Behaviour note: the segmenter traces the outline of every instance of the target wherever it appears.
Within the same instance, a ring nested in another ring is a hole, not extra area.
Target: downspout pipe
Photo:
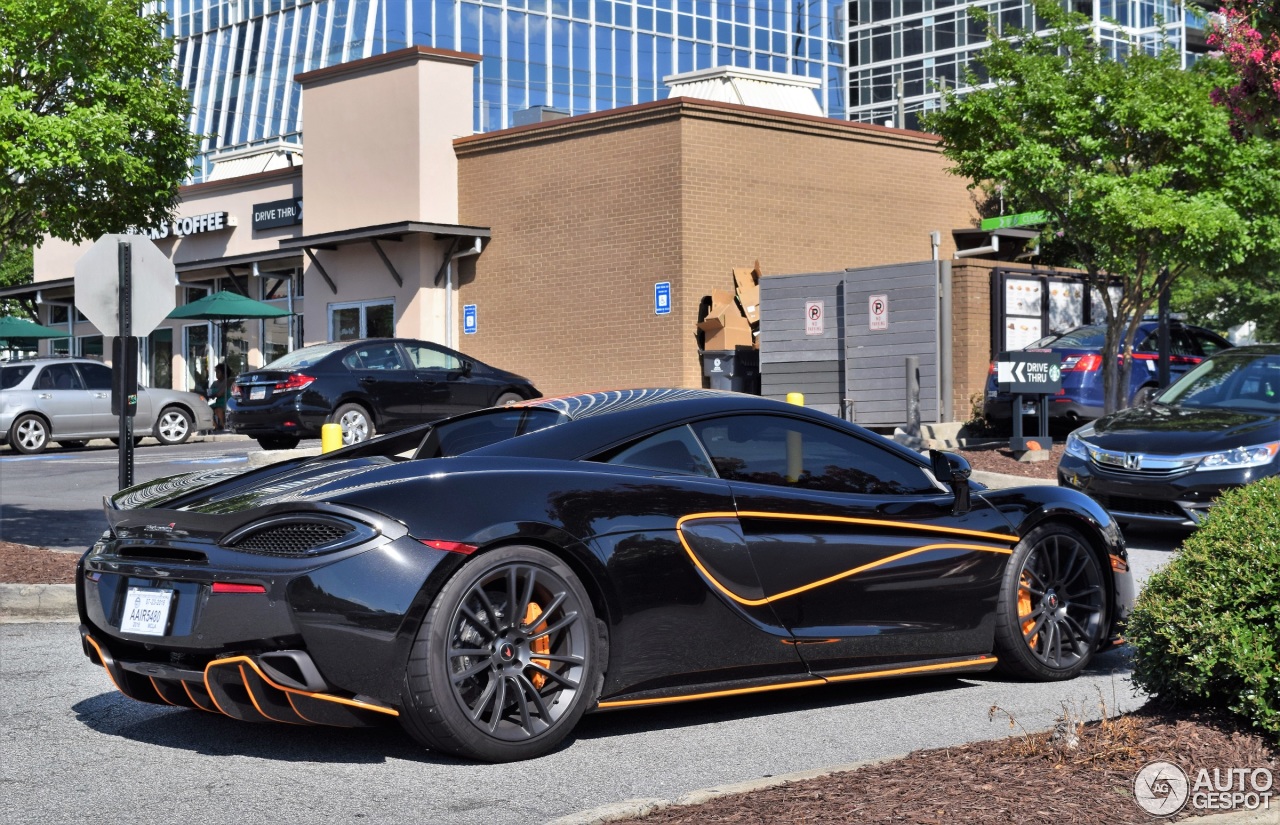
[[[453,268],[453,262],[461,258],[479,255],[483,248],[483,240],[479,237],[474,237],[472,246],[454,251],[448,254],[445,265],[446,331],[446,338],[445,345],[456,350],[455,340],[454,299]]]

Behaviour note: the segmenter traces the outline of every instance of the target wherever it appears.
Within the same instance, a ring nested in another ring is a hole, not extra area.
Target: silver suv
[[[119,419],[110,412],[112,369],[100,362],[86,358],[54,357],[0,363],[0,444],[9,443],[18,453],[39,454],[53,441],[65,447],[81,447],[91,438],[117,438],[119,433]],[[213,418],[207,400],[196,393],[154,388],[140,388],[134,426],[138,438],[149,433],[164,445],[180,444],[188,439],[193,431],[213,429]]]

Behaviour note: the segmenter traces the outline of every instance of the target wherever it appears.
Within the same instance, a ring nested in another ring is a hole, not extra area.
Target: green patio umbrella
[[[2,316],[0,320],[0,346],[11,347],[15,346],[14,341],[33,341],[37,339],[64,338],[69,336],[69,331],[55,329],[41,325],[19,317],[11,316]]]
[[[196,301],[177,307],[166,316],[170,319],[201,320],[213,322],[219,326],[219,358],[225,357],[226,347],[225,323],[232,321],[273,318],[288,316],[289,312],[269,304],[252,299],[237,293],[226,291],[218,291],[210,294]]]

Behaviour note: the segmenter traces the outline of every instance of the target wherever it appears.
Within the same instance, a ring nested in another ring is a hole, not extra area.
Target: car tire
[[[168,407],[163,409],[153,428],[153,436],[163,445],[169,446],[185,443],[190,437],[194,420],[191,414],[179,407]]]
[[[525,400],[523,396],[513,392],[507,392],[500,395],[495,401],[494,406],[499,407],[509,406],[513,404],[518,403]]]
[[[43,418],[34,414],[26,414],[19,417],[12,425],[9,434],[9,443],[19,453],[31,455],[43,452],[48,446],[50,439],[49,427]]]
[[[1135,393],[1131,402],[1131,407],[1139,407],[1146,406],[1150,401],[1154,399],[1159,392],[1159,388],[1153,385],[1148,385],[1139,388]]]
[[[1055,523],[1034,528],[1015,548],[1004,573],[996,613],[995,644],[1000,669],[1011,676],[1037,681],[1055,681],[1073,678],[1087,666],[1108,630],[1108,584],[1097,552],[1080,532],[1067,525]]]
[[[285,450],[294,449],[300,441],[300,438],[296,436],[261,436],[256,439],[258,443],[263,450]]]
[[[372,418],[367,410],[359,404],[353,403],[346,403],[336,409],[330,422],[339,424],[342,428],[342,442],[344,446],[364,442],[376,436],[376,429]]]
[[[557,746],[598,699],[602,684],[606,643],[585,588],[567,564],[547,551],[527,546],[510,546],[484,553],[467,563],[444,585],[425,616],[411,648],[404,678],[401,722],[410,735],[433,750],[490,762],[504,762],[539,757]]]
[[[72,440],[60,440],[57,442],[63,449],[79,449],[85,447],[89,440],[81,439],[74,439]]]

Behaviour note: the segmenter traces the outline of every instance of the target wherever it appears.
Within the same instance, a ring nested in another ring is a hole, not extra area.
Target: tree
[[[1230,110],[1233,133],[1240,139],[1246,134],[1257,134],[1280,138],[1280,8],[1275,0],[1227,0],[1220,14],[1213,15],[1207,42],[1212,48],[1219,49],[1236,72],[1233,85],[1214,88],[1212,100]]]
[[[198,144],[185,125],[191,108],[185,92],[173,81],[173,45],[162,37],[163,16],[141,14],[137,0],[0,0],[0,189],[0,260],[11,246],[37,246],[46,234],[74,242],[135,226],[153,226],[170,215],[177,201],[177,187],[187,176]]]
[[[0,263],[0,287],[14,286],[32,282],[33,277],[33,257],[31,249],[25,247],[12,250]],[[26,316],[29,320],[38,321],[34,299],[16,299],[0,300],[0,315]]]
[[[1204,60],[1191,70],[1181,70],[1176,50],[1166,47],[1154,56],[1134,46],[1116,61],[1092,35],[1089,19],[1042,0],[1035,7],[1051,33],[1003,38],[990,29],[991,45],[980,58],[991,84],[963,94],[947,93],[948,107],[927,117],[925,127],[939,134],[952,171],[990,192],[998,185],[1014,211],[1043,211],[1050,217],[1041,246],[1052,261],[1084,270],[1086,281],[1100,293],[1108,317],[1103,362],[1106,412],[1128,404],[1120,390],[1128,385],[1135,332],[1162,292],[1188,271],[1214,275],[1228,270],[1274,264],[1280,257],[1280,151],[1274,142],[1253,137],[1237,142],[1231,135],[1226,111],[1210,102],[1210,90],[1225,76],[1222,61]],[[1114,282],[1120,286],[1118,298],[1105,287]],[[983,83],[971,72],[970,85]]]

